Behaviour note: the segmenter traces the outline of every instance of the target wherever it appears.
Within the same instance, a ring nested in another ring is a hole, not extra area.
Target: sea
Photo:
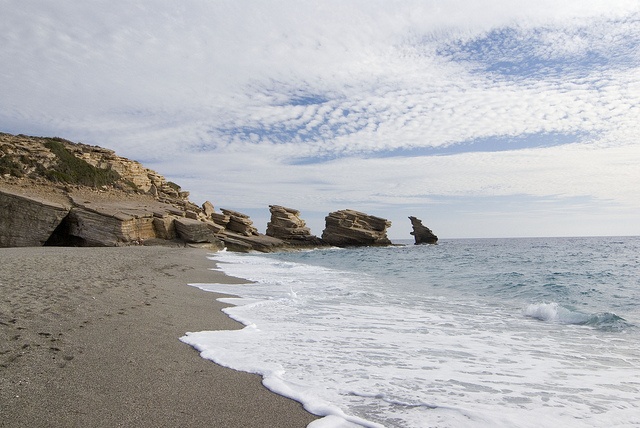
[[[223,311],[246,326],[241,330],[190,332],[180,339],[200,351],[202,357],[232,369],[260,374],[267,389],[301,402],[308,411],[322,417],[308,427],[618,427],[640,426],[640,237],[585,237],[577,238],[461,239],[442,240],[436,245],[413,245],[409,240],[392,247],[330,248],[269,254],[220,252],[211,255],[213,269],[254,282],[241,285],[193,284],[201,289],[236,296],[219,299],[232,305]]]

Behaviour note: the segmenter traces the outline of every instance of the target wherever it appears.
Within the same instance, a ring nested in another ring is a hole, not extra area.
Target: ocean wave
[[[551,303],[542,303],[530,304],[524,311],[525,316],[547,322],[574,325],[583,325],[590,326],[602,331],[624,331],[635,326],[628,322],[623,318],[611,312],[605,312],[593,314],[587,314],[573,310],[553,302]]]

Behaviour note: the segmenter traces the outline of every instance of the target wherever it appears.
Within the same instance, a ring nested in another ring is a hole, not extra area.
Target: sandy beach
[[[234,329],[242,327],[219,310],[225,306],[214,299],[219,296],[186,285],[195,282],[240,283],[244,281],[208,269],[215,266],[201,249],[155,247],[88,248],[39,247],[0,249],[0,427],[35,427],[54,426],[77,427],[186,427],[304,427],[315,419],[296,402],[272,393],[262,386],[260,377],[224,368],[201,358],[195,350],[178,339],[188,331]]]

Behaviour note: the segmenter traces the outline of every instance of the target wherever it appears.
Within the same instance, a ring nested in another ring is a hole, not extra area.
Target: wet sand
[[[305,411],[299,403],[274,394],[262,386],[261,377],[224,368],[201,358],[195,350],[178,339],[188,331],[242,328],[219,310],[225,306],[214,299],[220,296],[186,285],[195,282],[240,283],[244,281],[208,269],[214,267],[203,249],[153,247],[85,248],[40,247],[0,249],[0,427],[42,427],[46,426],[89,427],[304,427],[317,418]]]

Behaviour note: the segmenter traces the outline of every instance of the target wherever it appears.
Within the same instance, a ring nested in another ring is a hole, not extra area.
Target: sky
[[[191,192],[191,200],[248,213],[260,231],[265,231],[270,203],[298,209],[314,235],[321,235],[328,212],[350,208],[392,220],[391,239],[411,239],[409,216],[417,216],[442,239],[451,238],[640,235],[640,3],[636,0],[320,0],[125,0],[0,0],[0,132],[57,137],[113,149],[119,155],[135,159]]]

